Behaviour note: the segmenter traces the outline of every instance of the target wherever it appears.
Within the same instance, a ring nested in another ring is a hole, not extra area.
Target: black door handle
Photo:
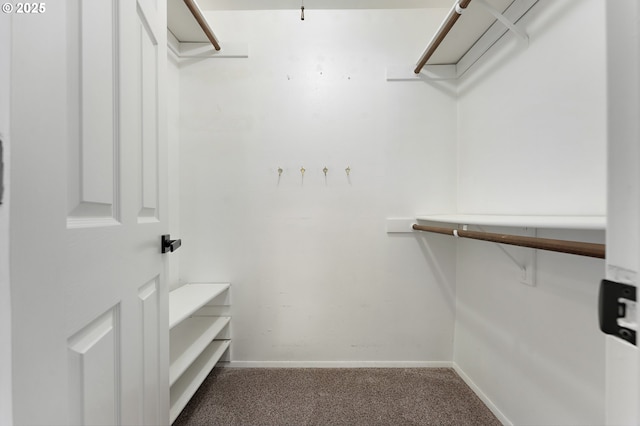
[[[171,240],[170,238],[170,234],[166,234],[161,236],[161,251],[162,253],[173,252],[178,249],[181,245],[181,239]]]

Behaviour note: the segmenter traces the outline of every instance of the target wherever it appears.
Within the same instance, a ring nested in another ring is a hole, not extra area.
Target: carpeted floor
[[[215,368],[175,422],[173,426],[202,425],[258,425],[262,426],[277,425],[307,426],[314,425],[432,425],[436,426],[453,425],[501,425],[499,421],[453,370],[444,368],[382,369],[372,368],[346,369],[253,369]]]

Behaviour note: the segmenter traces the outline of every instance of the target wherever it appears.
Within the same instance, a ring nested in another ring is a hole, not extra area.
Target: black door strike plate
[[[622,339],[636,346],[636,330],[620,324],[619,319],[627,317],[630,305],[635,307],[636,297],[636,287],[626,284],[616,282],[604,279],[601,283],[599,294],[599,316],[600,328],[604,333],[612,335]],[[636,322],[636,318],[630,318],[629,322]]]

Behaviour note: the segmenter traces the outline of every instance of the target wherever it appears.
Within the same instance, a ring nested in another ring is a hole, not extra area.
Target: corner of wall
[[[511,426],[514,424],[507,417],[470,377],[466,374],[458,364],[454,360],[453,365],[453,369],[481,400],[498,419],[503,425],[507,426]]]
[[[599,214],[604,201],[600,197],[606,188],[602,149],[606,145],[602,61],[604,62],[602,2],[595,0],[578,2],[566,1],[540,2],[520,21],[531,37],[530,46],[521,49],[514,40],[502,39],[459,80],[456,128],[457,152],[457,208],[460,213],[529,214]],[[537,275],[540,281],[536,287],[525,287],[509,275],[513,268],[497,249],[473,242],[458,241],[456,267],[456,324],[454,330],[454,369],[505,424],[511,424],[505,413],[516,423],[556,424],[597,423],[602,415],[603,373],[602,337],[596,327],[597,283],[590,278],[602,268],[602,261],[545,253],[538,256]],[[549,323],[574,323],[570,338],[559,336]],[[551,238],[569,230],[540,230]],[[600,235],[585,233],[578,237],[600,239]]]

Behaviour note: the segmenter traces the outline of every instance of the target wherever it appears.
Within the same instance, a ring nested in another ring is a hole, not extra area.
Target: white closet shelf
[[[230,345],[230,340],[217,340],[210,343],[197,359],[193,362],[192,367],[187,370],[175,383],[171,388],[170,419],[172,424],[183,409],[200,386],[209,373]]]
[[[230,323],[230,317],[205,315],[193,316],[199,309],[208,304],[215,298],[230,288],[230,283],[189,283],[169,293],[170,341],[170,397],[171,403],[170,412],[171,424],[174,421],[221,357],[230,345],[230,340],[220,339],[220,332]],[[228,306],[228,299],[222,302],[222,306]]]
[[[193,317],[185,320],[171,330],[170,343],[170,385],[172,386],[176,381],[191,365],[203,351],[218,335],[222,330],[230,321],[230,317],[204,317]]]
[[[453,224],[518,227],[539,228],[568,229],[601,230],[606,230],[606,216],[564,216],[560,215],[556,216],[546,215],[482,215],[460,214],[419,215],[415,218],[418,220]]]
[[[185,4],[183,0],[167,0],[167,26],[169,31],[181,42],[209,42],[206,35],[189,9]]]
[[[226,283],[191,283],[183,286],[175,290],[171,291],[169,299],[169,319],[170,329],[174,327],[194,313],[214,298],[229,288],[230,284]]]

